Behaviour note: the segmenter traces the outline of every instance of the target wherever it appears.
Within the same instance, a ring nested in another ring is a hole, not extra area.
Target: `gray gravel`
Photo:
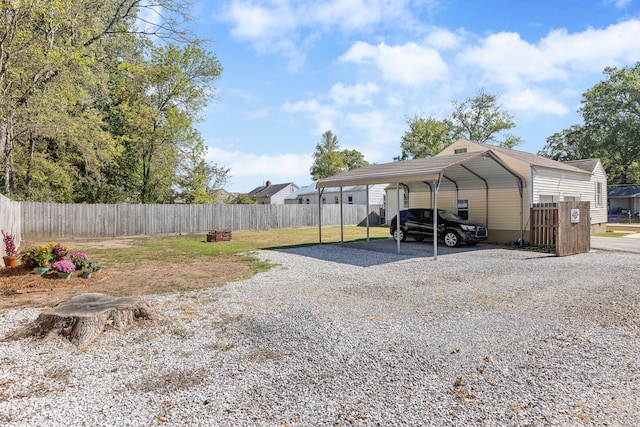
[[[640,426],[640,258],[637,254],[598,252],[558,258],[546,254],[480,245],[476,251],[447,251],[435,261],[428,257],[363,250],[339,245],[325,245],[280,251],[263,251],[256,255],[279,265],[248,280],[205,291],[145,298],[168,317],[165,321],[137,326],[126,334],[108,330],[88,349],[78,350],[61,338],[0,343],[0,424],[23,426],[284,426],[374,426],[378,425],[437,426]],[[9,311],[0,315],[0,336],[37,317],[39,309]]]

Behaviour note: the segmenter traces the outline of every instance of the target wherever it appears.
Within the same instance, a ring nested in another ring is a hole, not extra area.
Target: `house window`
[[[348,196],[348,204],[353,204],[353,196]]]
[[[462,148],[456,149],[454,150],[454,154],[458,154],[465,153],[467,152],[467,148],[465,147],[466,148]]]
[[[337,196],[335,196],[334,199],[335,204],[339,204],[339,197]]]
[[[563,195],[563,199],[565,202],[569,202],[580,201],[581,199],[581,195],[579,194],[565,194]]]
[[[409,205],[409,194],[405,192],[404,194],[403,192],[403,203],[402,208],[407,208]]]
[[[457,200],[457,213],[459,217],[465,220],[469,220],[469,203],[468,199],[465,199],[461,200]]]
[[[596,185],[596,203],[597,207],[602,207],[603,205],[603,187],[602,182],[597,182]]]
[[[303,204],[303,200],[302,198],[298,198],[298,200],[297,198],[298,204]]]

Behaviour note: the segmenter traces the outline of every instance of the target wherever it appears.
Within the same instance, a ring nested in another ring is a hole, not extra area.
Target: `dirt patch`
[[[74,272],[70,280],[58,278],[56,272],[50,272],[42,277],[22,267],[0,269],[0,312],[16,308],[53,306],[75,295],[90,292],[103,293],[114,296],[133,296],[177,292],[221,286],[229,282],[241,280],[250,276],[251,272],[249,264],[234,256],[217,256],[173,264],[162,261],[148,261],[132,264],[119,264],[114,267],[104,267],[100,273],[94,273],[90,279],[81,278],[80,272]],[[114,244],[112,239],[108,244]]]

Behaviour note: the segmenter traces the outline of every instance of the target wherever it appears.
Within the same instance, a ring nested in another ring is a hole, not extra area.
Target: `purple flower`
[[[56,262],[51,265],[52,269],[53,269],[60,272],[69,273],[75,271],[75,266],[73,262],[66,260],[61,260]]]
[[[80,252],[73,252],[70,257],[73,259],[81,259],[88,260],[88,256],[86,253]]]

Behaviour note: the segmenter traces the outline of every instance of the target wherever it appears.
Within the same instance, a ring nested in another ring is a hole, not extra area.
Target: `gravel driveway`
[[[479,245],[476,250],[441,253],[435,262],[428,256],[371,251],[340,245],[324,245],[277,251],[263,251],[257,255],[280,265],[251,279],[204,291],[146,298],[168,316],[164,322],[137,327],[124,335],[109,330],[88,349],[77,350],[61,338],[0,343],[0,424],[27,426],[152,426],[359,426],[396,425],[419,426],[640,426],[640,266],[638,254],[595,252],[560,258],[541,253]],[[0,316],[0,335],[37,316],[38,310],[11,311]]]

